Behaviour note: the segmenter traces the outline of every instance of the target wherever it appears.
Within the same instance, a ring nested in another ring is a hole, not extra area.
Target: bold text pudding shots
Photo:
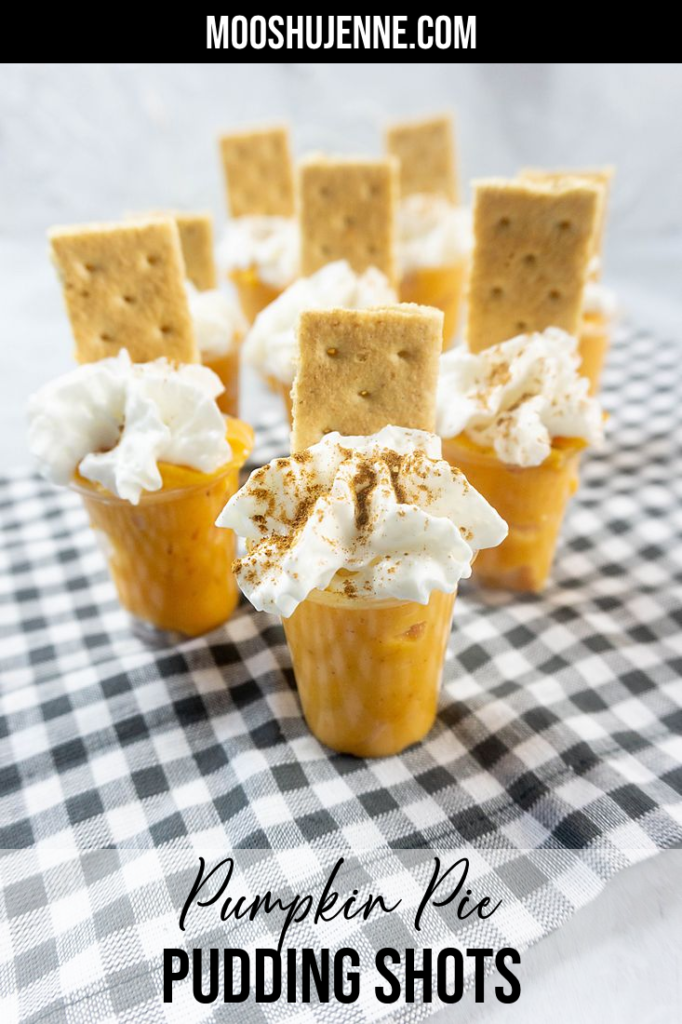
[[[217,522],[247,538],[247,554],[234,565],[238,583],[257,608],[282,615],[303,711],[313,734],[333,749],[361,756],[381,756],[396,753],[424,737],[433,724],[458,580],[469,575],[476,551],[500,543],[506,534],[506,524],[465,478],[441,459],[440,440],[434,435],[437,364],[442,342],[442,313],[415,306],[396,306],[389,309],[312,311],[301,314],[299,325],[299,367],[294,389],[294,454],[257,470],[227,505]]]
[[[495,180],[476,184],[474,207],[474,247],[467,336],[470,348],[446,352],[441,360],[438,400],[438,431],[443,440],[443,453],[451,464],[458,467],[509,523],[509,536],[497,550],[481,552],[474,569],[476,577],[485,584],[521,591],[540,591],[547,580],[566,503],[577,487],[579,453],[586,445],[601,440],[603,416],[597,402],[589,396],[589,381],[579,375],[579,358],[576,338],[600,198],[599,190],[591,185],[572,182],[561,188],[539,184]]]
[[[385,142],[387,151],[398,159],[400,168],[400,200],[397,213],[401,301],[433,306],[444,312],[444,349],[449,347],[458,328],[463,304],[471,244],[470,212],[459,204],[459,185],[455,154],[454,131],[451,115],[427,119],[394,123],[387,128]]]
[[[245,360],[255,367],[272,387],[282,395],[287,411],[291,415],[291,389],[296,369],[297,353],[295,326],[298,314],[304,310],[327,308],[364,308],[397,303],[395,276],[395,237],[394,230],[397,187],[397,167],[393,160],[338,159],[311,157],[300,162],[298,177],[302,277],[289,287],[267,308],[260,313],[247,337],[243,351]]]
[[[50,233],[53,257],[61,276],[81,366],[39,390],[30,400],[30,447],[42,473],[55,483],[72,486],[81,495],[94,528],[98,531],[122,605],[144,624],[193,636],[222,624],[233,611],[239,597],[230,566],[235,553],[235,536],[214,526],[215,515],[238,486],[238,472],[254,444],[250,427],[221,413],[215,400],[223,390],[217,375],[196,361],[197,348],[188,306],[178,232],[172,219],[58,229]]]
[[[274,126],[223,134],[220,139],[220,150],[227,191],[227,202],[231,218],[219,251],[219,261],[236,287],[241,306],[248,323],[252,323],[258,313],[275,299],[298,275],[298,230],[294,215],[294,179],[288,127]]]

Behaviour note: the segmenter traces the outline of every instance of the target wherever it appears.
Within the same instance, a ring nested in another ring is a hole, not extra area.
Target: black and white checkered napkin
[[[552,930],[595,894],[617,869],[682,839],[682,348],[642,332],[624,328],[612,349],[603,400],[611,416],[606,444],[584,460],[581,489],[568,514],[551,585],[540,598],[484,593],[468,582],[458,600],[438,720],[428,740],[398,757],[372,762],[329,753],[309,734],[300,712],[280,623],[243,605],[223,629],[173,648],[150,649],[131,634],[78,499],[23,473],[2,480],[0,574],[0,848],[35,849],[6,857],[0,952],[0,1016],[4,1020],[200,1019],[197,1003],[161,1007],[158,943],[181,945],[176,909],[191,874],[187,850],[242,850],[242,869],[252,891],[316,878],[333,853],[362,850],[359,886],[409,889],[425,864],[408,869],[398,851],[471,848],[477,878],[504,897],[504,910],[465,942],[522,948]],[[395,914],[388,933],[354,924],[322,937],[299,932],[298,944],[416,945],[406,917]],[[267,938],[267,923],[210,932],[211,943],[248,945]],[[259,462],[283,452],[285,428],[274,421],[260,433]],[[446,944],[463,938],[438,916],[418,943]],[[287,1010],[251,1006],[243,1020],[283,1019]],[[375,1019],[379,1011],[363,1005],[343,1008],[343,1020]],[[191,946],[208,934],[191,930],[182,938]],[[429,1012],[411,1007],[401,1011],[410,1021]],[[228,1011],[201,1008],[208,1020]]]

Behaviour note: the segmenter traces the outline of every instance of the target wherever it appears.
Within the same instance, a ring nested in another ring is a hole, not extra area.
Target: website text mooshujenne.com
[[[443,50],[476,48],[476,16],[433,16],[251,16],[238,15],[234,16],[207,16],[207,49],[327,50],[332,49],[365,50],[435,49]]]

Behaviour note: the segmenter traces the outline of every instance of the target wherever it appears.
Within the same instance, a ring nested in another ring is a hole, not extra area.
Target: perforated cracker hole
[[[332,357],[336,357],[338,354],[338,349],[333,347],[331,347],[326,350],[328,356]]]
[[[561,297],[560,291],[556,289],[552,289],[549,293],[549,299],[553,301],[558,301]]]
[[[105,343],[109,343],[113,341],[113,338],[107,333],[102,333],[100,336],[100,340]]]
[[[501,298],[503,296],[504,292],[502,288],[498,286],[495,286],[491,288],[490,294],[492,298],[497,299]]]
[[[530,267],[535,265],[537,261],[535,254],[527,254],[523,257],[523,261],[525,265]]]
[[[509,217],[504,216],[499,219],[497,225],[498,229],[504,230],[510,227],[511,222]]]
[[[364,390],[362,390],[358,392],[358,396],[364,399],[370,398],[371,394],[368,390],[362,389]]]
[[[159,264],[160,260],[159,256],[155,255],[156,254],[152,254],[147,256],[147,264],[150,266],[155,266]]]
[[[397,357],[404,360],[408,360],[410,358],[410,354],[409,350],[402,349],[397,352]]]
[[[572,226],[569,220],[564,219],[558,222],[557,226],[560,231],[564,232],[569,230]]]
[[[516,330],[520,332],[525,332],[527,328],[527,323],[523,321],[518,321],[515,325]]]
[[[159,329],[162,335],[166,336],[171,334],[173,330],[171,326],[167,325],[161,325]]]
[[[135,303],[135,299],[133,296],[129,295],[123,295],[122,300],[124,304],[130,305]]]

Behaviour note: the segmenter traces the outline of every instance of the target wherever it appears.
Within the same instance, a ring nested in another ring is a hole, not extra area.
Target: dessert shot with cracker
[[[464,298],[471,245],[471,216],[469,210],[460,205],[460,190],[456,158],[454,126],[452,114],[427,118],[397,122],[387,125],[385,133],[385,149],[399,161],[398,258],[401,277],[399,291],[401,301],[433,306],[444,311],[444,348],[449,347],[459,327]]]
[[[57,228],[49,233],[52,257],[59,274],[76,344],[77,368],[42,387],[29,401],[29,445],[41,475],[55,484],[70,487],[80,495],[102,545],[121,604],[131,614],[139,632],[152,638],[156,629],[194,636],[221,625],[237,606],[238,592],[231,566],[235,553],[235,535],[215,528],[215,516],[238,486],[238,473],[253,445],[253,433],[247,425],[222,413],[216,401],[224,389],[218,376],[200,362],[186,287],[179,229],[174,219],[158,219]]]
[[[245,317],[237,300],[225,290],[219,288],[214,254],[212,217],[210,213],[172,212],[172,216],[178,227],[186,275],[186,290],[197,343],[202,363],[214,372],[220,379],[224,389],[216,400],[222,412],[236,417],[239,413],[240,351],[247,327]]]
[[[602,373],[618,316],[618,304],[614,291],[602,283],[603,249],[610,191],[615,168],[607,166],[593,169],[556,170],[552,171],[535,168],[525,168],[520,173],[520,179],[552,183],[559,187],[567,181],[580,181],[593,184],[602,190],[602,201],[597,227],[594,234],[589,270],[583,298],[582,319],[579,331],[579,352],[581,360],[581,373],[590,380],[592,394],[598,391]]]
[[[217,399],[219,408],[228,415],[239,416],[240,350],[247,328],[246,321],[237,299],[227,291],[219,288],[214,251],[212,218],[211,213],[167,210],[155,210],[143,215],[130,215],[129,219],[170,218],[174,220],[178,229],[186,277],[185,283],[194,330],[201,362],[219,376],[224,389]]]
[[[296,322],[300,313],[306,310],[337,308],[357,309],[391,305],[398,302],[395,284],[395,207],[397,191],[397,168],[392,160],[336,159],[314,156],[301,161],[298,172],[302,276],[259,314],[247,336],[243,351],[245,361],[254,367],[274,390],[281,394],[291,421],[291,389],[297,366]]]
[[[299,362],[293,393],[294,413],[293,454],[257,469],[220,515],[217,523],[246,538],[247,554],[234,564],[238,584],[256,608],[282,617],[304,716],[314,736],[334,750],[365,757],[392,755],[423,739],[434,723],[458,580],[468,577],[477,552],[502,542],[507,525],[474,487],[442,458],[440,440],[435,433],[438,362],[442,347],[442,312],[414,305],[396,305],[382,310],[313,310],[301,313],[298,324]]]
[[[224,134],[218,139],[226,190],[227,207],[231,218],[219,250],[219,261],[236,288],[247,323],[252,323],[259,312],[273,301],[299,274],[298,229],[295,217],[294,175],[289,128],[285,124],[240,130]]]
[[[601,191],[594,184],[572,181],[558,187],[532,182],[494,180],[474,183],[474,245],[468,316],[468,345],[442,354],[438,391],[438,433],[442,437],[444,458],[461,470],[509,523],[509,535],[497,550],[480,552],[473,573],[485,585],[520,591],[539,592],[547,582],[567,502],[577,488],[580,452],[588,445],[600,443],[604,417],[596,400],[589,393],[589,380],[581,375],[577,336],[582,314],[582,298],[601,206]]]

